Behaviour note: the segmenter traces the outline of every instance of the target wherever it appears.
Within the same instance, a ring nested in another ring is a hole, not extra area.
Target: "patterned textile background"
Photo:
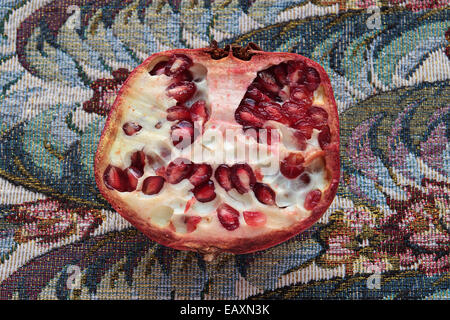
[[[450,299],[450,120],[450,15],[449,0],[404,1],[314,0],[253,1],[171,0],[0,0],[0,299],[7,299],[263,299]],[[195,253],[175,251],[150,241],[121,218],[98,193],[93,175],[93,158],[105,119],[118,89],[131,70],[152,53],[173,48],[207,46],[212,38],[220,44],[256,42],[267,51],[293,51],[312,58],[321,63],[330,75],[338,104],[341,124],[342,179],[336,199],[325,215],[313,228],[278,246],[258,253],[242,255],[224,254],[212,263],[206,263]]]

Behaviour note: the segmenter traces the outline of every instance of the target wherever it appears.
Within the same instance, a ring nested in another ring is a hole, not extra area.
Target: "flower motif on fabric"
[[[444,189],[450,187],[431,181],[423,181],[423,186],[430,193],[424,194],[417,190],[411,190],[412,197],[404,202],[387,199],[392,211],[388,213],[363,207],[334,212],[330,218],[330,222],[319,233],[319,238],[326,248],[325,253],[317,259],[318,263],[325,268],[333,268],[345,265],[345,274],[352,275],[362,272],[370,272],[371,267],[376,267],[380,271],[418,270],[428,275],[450,272],[450,217],[444,210],[450,205]]]
[[[447,211],[450,204],[448,197],[449,184],[423,178],[420,190],[416,188],[410,188],[411,199],[401,201],[388,198],[387,203],[396,213],[382,219],[380,228],[383,235],[383,239],[380,244],[380,250],[398,258],[399,268],[413,268],[417,265],[420,271],[428,275],[450,272],[450,216]]]
[[[413,11],[419,11],[429,9],[435,9],[442,8],[448,5],[448,2],[445,0],[411,0],[407,1],[403,0],[390,0],[389,2],[394,5],[404,5],[409,9]]]
[[[70,236],[78,236],[84,238],[90,235],[103,222],[104,218],[100,211],[86,208],[71,208],[64,204],[56,200],[42,200],[34,202],[25,203],[11,207],[11,213],[5,217],[7,221],[17,226],[14,236],[14,240],[18,243],[25,243],[32,240],[42,244],[47,243],[53,243]]]
[[[113,78],[103,78],[96,80],[89,86],[94,90],[94,94],[91,99],[83,103],[83,108],[86,112],[98,114],[102,116],[106,116],[111,109],[118,92],[126,79],[130,73],[128,69],[124,68],[120,68],[112,72]]]
[[[345,264],[345,273],[351,275],[363,271],[371,265],[375,265],[380,268],[380,271],[388,269],[389,262],[387,255],[379,250],[379,245],[382,240],[382,232],[377,226],[379,215],[373,212],[366,207],[357,207],[357,208],[341,211],[337,211],[332,214],[330,218],[331,222],[319,231],[319,238],[326,249],[325,253],[317,259],[318,264],[326,268],[334,268]]]
[[[419,92],[411,90],[400,90],[396,93],[391,93],[390,106],[379,106],[379,96],[365,102],[365,108],[361,107],[346,111],[341,123],[341,130],[349,129],[351,133],[344,137],[343,147],[345,151],[342,158],[344,170],[342,187],[353,203],[345,208],[330,215],[330,222],[318,233],[326,252],[317,259],[323,267],[333,268],[345,265],[345,274],[350,275],[368,273],[372,270],[400,272],[406,270],[416,270],[428,276],[448,273],[450,269],[450,234],[449,195],[450,185],[447,178],[448,145],[448,117],[450,110],[448,106],[448,95],[443,87],[436,84],[434,94],[424,99]],[[356,127],[353,122],[355,112],[362,120]],[[406,98],[416,102],[407,105]],[[421,90],[425,92],[430,89],[424,86]]]

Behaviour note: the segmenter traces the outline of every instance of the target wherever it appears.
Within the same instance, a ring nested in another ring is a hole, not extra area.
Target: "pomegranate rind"
[[[317,63],[303,56],[293,53],[269,53],[261,51],[250,51],[253,55],[250,61],[243,61],[231,55],[216,61],[222,62],[217,68],[228,62],[230,66],[238,66],[242,69],[247,68],[254,72],[262,70],[268,66],[291,60],[300,60],[310,67],[314,67],[319,73],[323,90],[323,95],[327,100],[325,104],[328,115],[328,124],[330,128],[331,140],[326,147],[324,157],[330,185],[322,193],[322,198],[310,213],[309,216],[286,228],[270,231],[263,234],[251,237],[223,239],[222,238],[204,237],[200,239],[191,233],[179,234],[169,227],[159,227],[150,223],[149,219],[134,210],[118,196],[119,191],[107,189],[102,175],[108,164],[108,156],[111,150],[112,143],[122,127],[120,125],[124,110],[123,106],[124,98],[130,90],[136,90],[133,86],[134,79],[137,74],[144,72],[148,72],[153,63],[157,59],[175,54],[185,54],[195,61],[213,61],[207,49],[177,49],[153,54],[135,69],[131,73],[121,88],[109,113],[99,141],[94,163],[95,179],[100,192],[103,196],[120,215],[151,239],[165,246],[181,250],[195,251],[204,255],[206,260],[210,260],[221,252],[228,252],[238,254],[250,253],[272,247],[289,239],[310,227],[321,218],[335,197],[339,183],[340,171],[339,146],[339,124],[337,108],[330,80],[324,69]],[[251,83],[242,83],[243,86],[247,86]],[[235,115],[229,115],[230,120]],[[214,68],[211,63],[209,68]]]

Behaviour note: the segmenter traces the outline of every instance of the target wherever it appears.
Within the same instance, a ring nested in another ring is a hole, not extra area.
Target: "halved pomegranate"
[[[211,48],[195,49],[179,49],[154,54],[132,72],[122,87],[110,113],[99,144],[95,160],[95,172],[97,184],[102,194],[120,214],[153,240],[178,249],[199,251],[208,260],[220,252],[247,253],[267,248],[286,240],[309,227],[322,216],[335,196],[339,179],[339,128],[337,110],[329,78],[320,65],[298,54],[264,52],[251,43],[246,48],[228,47],[225,51],[214,44]]]

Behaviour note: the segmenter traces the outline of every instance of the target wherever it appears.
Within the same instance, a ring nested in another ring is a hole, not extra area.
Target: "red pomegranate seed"
[[[239,107],[238,107],[235,113],[235,118],[238,123],[242,125],[249,126],[258,127],[262,127],[264,123],[264,119],[261,118],[254,114],[256,112],[254,111],[242,106],[241,106]]]
[[[188,146],[193,142],[194,138],[194,127],[192,123],[184,120],[179,122],[171,127],[171,135],[173,143],[177,148],[182,149]]]
[[[190,233],[196,230],[198,223],[200,223],[202,219],[201,217],[197,216],[185,216],[184,221],[186,225],[187,231],[189,233]]]
[[[239,227],[239,213],[237,210],[226,204],[221,204],[217,209],[218,218],[223,227],[229,231],[233,231]]]
[[[244,98],[240,104],[242,106],[246,106],[248,108],[253,110],[256,106],[256,101],[250,98]]]
[[[288,80],[292,85],[301,84],[303,83],[306,77],[306,66],[304,62],[300,61],[288,61],[287,66],[287,72],[288,72],[287,76]]]
[[[256,80],[262,88],[273,94],[278,94],[281,88],[278,84],[274,76],[269,70],[265,70],[258,73],[258,78],[257,76]]]
[[[179,158],[171,162],[170,162],[165,171],[165,174],[167,182],[171,184],[176,184],[180,182],[184,179],[190,176],[190,175],[192,171],[193,165],[189,160],[181,158]]]
[[[248,225],[252,227],[259,227],[265,225],[267,220],[266,216],[264,213],[256,211],[244,211],[243,214],[244,219],[247,224]]]
[[[315,68],[311,67],[308,67],[306,71],[306,78],[304,82],[304,83],[309,91],[310,90],[312,92],[317,89],[321,81],[320,76],[318,72]]]
[[[292,127],[296,129],[305,139],[306,140],[311,138],[312,132],[314,128],[313,127],[311,123],[311,119],[306,117],[305,117],[295,122],[295,123]]]
[[[266,101],[271,101],[271,98],[266,95],[253,85],[250,85],[246,93],[245,97],[249,98],[257,102]]]
[[[219,185],[227,191],[232,190],[231,173],[230,167],[224,164],[223,164],[219,166],[218,167],[215,172],[215,178]]]
[[[232,184],[236,189],[239,193],[243,194],[249,191],[253,187],[256,182],[256,178],[251,167],[247,164],[234,164],[231,168],[231,176],[230,174]]]
[[[212,169],[210,165],[208,164],[194,164],[192,174],[188,181],[190,181],[192,185],[197,186],[202,184],[209,180],[212,175]]]
[[[293,179],[299,176],[304,170],[303,164],[304,162],[304,158],[301,154],[297,153],[291,153],[285,159],[281,161],[280,166],[280,170],[283,175],[287,178],[289,179]]]
[[[138,124],[133,122],[126,122],[122,127],[123,130],[126,135],[130,136],[135,134],[141,130],[142,128],[143,127]]]
[[[141,172],[138,172],[132,167],[125,169],[125,174],[127,175],[128,181],[128,191],[130,192],[136,190],[136,188],[138,183],[138,179],[141,175],[142,176]]]
[[[311,179],[309,174],[305,172],[301,174],[299,178],[305,185],[308,185],[310,183]]]
[[[192,60],[188,56],[180,54],[173,54],[167,62],[165,73],[170,76],[172,75],[176,75],[190,68],[193,64]]]
[[[324,149],[327,147],[331,140],[331,136],[330,129],[328,125],[324,126],[318,136],[318,141],[321,148]]]
[[[191,72],[188,70],[186,70],[174,76],[172,81],[173,83],[177,83],[185,81],[189,82],[193,80],[193,76]]]
[[[149,195],[158,194],[161,190],[163,186],[165,181],[163,177],[159,176],[149,176],[143,181],[142,190],[143,194]]]
[[[283,85],[288,85],[287,72],[287,65],[284,63],[281,64],[273,67],[272,66],[272,70],[275,78],[278,82],[280,85],[285,86]]]
[[[281,111],[284,116],[292,122],[296,122],[300,119],[304,118],[307,112],[307,106],[302,102],[294,102],[289,100],[285,102],[284,102],[281,108]]]
[[[256,183],[253,188],[253,190],[257,199],[262,203],[268,205],[275,205],[275,198],[276,196],[274,191],[266,184],[260,183]]]
[[[120,192],[124,192],[128,191],[129,186],[128,181],[128,177],[126,173],[121,169],[117,167],[110,165],[109,165],[104,172],[103,178],[105,183],[106,187],[112,190],[116,190]]]
[[[167,61],[160,61],[162,62],[157,63],[150,72],[150,75],[160,75],[165,73],[165,69],[167,64]]]
[[[306,146],[306,140],[310,139],[314,128],[312,124],[312,120],[306,112],[306,114],[302,114],[302,115],[291,127],[297,130],[294,134],[297,138],[305,142],[305,148]],[[299,143],[303,145],[303,142]]]
[[[314,106],[308,109],[308,115],[311,119],[311,123],[314,128],[320,129],[327,125],[328,115],[328,114],[324,109],[319,107]]]
[[[272,120],[282,122],[286,122],[286,120],[283,115],[280,107],[277,103],[271,102],[261,102],[258,106],[258,113],[264,117],[264,119],[268,120]]]
[[[306,107],[310,107],[312,104],[312,98],[313,98],[311,93],[306,87],[302,85],[299,85],[294,87],[291,91],[290,98],[292,101],[297,102],[303,103]]]
[[[203,100],[199,100],[192,104],[192,105],[190,109],[192,121],[196,122],[196,121],[204,123],[208,120],[209,116],[208,110],[207,110],[206,106],[206,102]]]
[[[311,191],[306,195],[306,196],[304,204],[305,209],[310,210],[314,209],[320,201],[322,194],[322,193],[320,190],[316,189]]]
[[[193,189],[193,192],[196,199],[201,202],[208,202],[213,200],[216,196],[214,185],[213,181],[209,180],[207,182],[197,186]]]
[[[140,177],[143,175],[146,158],[146,156],[144,152],[142,151],[135,151],[131,156],[131,163],[130,168],[134,168],[133,169],[139,178]]]
[[[167,109],[167,120],[169,121],[186,120],[190,121],[191,119],[191,115],[189,109],[182,105],[177,105]]]
[[[196,91],[196,86],[193,82],[183,81],[182,82],[176,83],[171,84],[167,89],[167,94],[168,96],[173,98],[179,103],[183,103],[190,99],[193,96]]]

